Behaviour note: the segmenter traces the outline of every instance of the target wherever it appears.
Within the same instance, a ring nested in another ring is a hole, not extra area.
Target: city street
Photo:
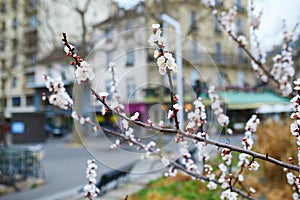
[[[89,159],[96,159],[98,167],[98,179],[100,179],[101,175],[112,169],[116,169],[138,160],[144,153],[137,151],[133,148],[125,144],[121,145],[121,149],[110,150],[110,146],[115,140],[115,138],[107,138],[103,136],[90,136],[83,139],[84,146],[78,146],[70,145],[72,140],[71,135],[67,136],[62,138],[51,138],[42,144],[44,153],[45,154],[42,163],[46,177],[45,184],[34,189],[27,189],[17,192],[0,196],[0,200],[51,200],[52,197],[71,190],[78,190],[87,183],[87,179],[85,177],[85,171],[87,166],[86,161]],[[172,142],[174,135],[163,135],[163,146],[162,150],[168,152],[179,148]],[[162,168],[159,161],[158,165],[144,168],[134,171],[139,174],[153,172]],[[158,141],[158,135],[148,135],[150,138],[144,137],[144,140],[151,140]],[[232,137],[234,143],[239,143],[241,136]],[[220,140],[224,141],[225,137],[221,137]]]
[[[36,188],[32,190],[28,189],[6,195],[0,197],[1,200],[5,200],[32,199],[32,200],[41,198],[45,196],[77,186],[81,184],[85,184],[86,180],[85,175],[86,164],[86,160],[91,158],[88,152],[82,147],[68,147],[64,138],[50,138],[46,143],[42,144],[45,155],[42,162],[43,167],[45,172],[46,180],[45,184]]]
[[[79,190],[80,186],[84,186],[87,182],[85,175],[85,171],[87,166],[86,160],[95,158],[98,166],[98,178],[99,180],[102,174],[111,170],[112,169],[116,169],[138,160],[142,154],[135,151],[129,151],[129,147],[125,145],[125,149],[119,149],[111,150],[110,147],[114,139],[108,139],[103,136],[88,137],[83,140],[84,146],[78,146],[70,145],[72,140],[71,135],[67,136],[62,138],[51,138],[42,144],[44,153],[44,157],[42,163],[46,177],[45,184],[34,189],[26,189],[16,192],[0,196],[0,200],[28,200],[51,199],[53,195],[59,194],[69,190]],[[142,169],[135,172],[137,173],[149,172],[148,169]]]
[[[83,185],[87,183],[87,179],[85,177],[85,171],[87,166],[86,161],[90,159],[94,158],[87,150],[85,147],[74,146],[68,145],[70,138],[50,138],[47,142],[43,144],[43,150],[45,154],[42,164],[45,172],[46,177],[45,184],[34,189],[28,189],[1,196],[0,195],[0,199],[11,200],[29,200],[42,199],[45,197],[70,189]],[[98,178],[103,173],[111,169],[97,162],[98,168]],[[121,161],[110,154],[107,155],[110,161],[116,160],[117,161]],[[103,149],[109,150],[109,145],[104,145],[100,142]],[[130,162],[132,159],[124,159]],[[120,164],[116,164],[116,166],[121,166]],[[111,151],[114,155],[116,152]]]

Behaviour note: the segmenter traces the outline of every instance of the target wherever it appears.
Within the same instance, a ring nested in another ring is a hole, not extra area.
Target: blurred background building
[[[73,70],[64,54],[62,45],[60,40],[62,31],[67,31],[70,42],[78,48],[80,55],[93,65],[94,69],[97,73],[97,78],[92,82],[97,90],[110,92],[111,82],[111,76],[107,69],[109,62],[114,61],[117,71],[118,85],[126,111],[129,115],[139,110],[144,121],[150,117],[153,121],[165,120],[168,106],[168,83],[166,79],[159,75],[153,55],[154,48],[148,44],[148,39],[151,33],[151,23],[161,23],[165,28],[164,33],[168,40],[167,47],[171,52],[175,53],[175,43],[174,30],[172,26],[165,27],[160,15],[164,13],[176,20],[181,25],[182,37],[183,80],[184,108],[188,110],[192,107],[191,101],[197,96],[201,96],[207,104],[207,84],[214,84],[219,89],[226,90],[227,95],[222,99],[227,108],[235,112],[254,110],[265,104],[287,103],[287,99],[282,99],[270,91],[266,92],[265,88],[255,77],[251,69],[250,62],[236,43],[231,41],[208,9],[198,0],[163,0],[143,1],[129,8],[123,8],[115,1],[96,0],[82,1],[55,0],[51,1],[33,0],[0,0],[0,86],[1,124],[8,120],[13,121],[14,117],[21,113],[25,117],[37,113],[45,115],[45,126],[46,130],[60,132],[73,126],[68,112],[63,112],[50,106],[45,102],[41,100],[41,95],[45,90],[43,79],[43,73],[55,77],[62,77],[68,90],[71,94],[74,81]],[[216,1],[217,9],[226,11],[234,5],[238,13],[235,21],[235,31],[237,35],[244,35],[249,42],[248,14],[247,10],[248,0],[237,0],[233,1]],[[255,92],[264,97],[257,103],[257,96],[247,96],[250,91]],[[100,111],[101,107],[95,102],[96,112]],[[298,67],[300,61],[296,61]]]

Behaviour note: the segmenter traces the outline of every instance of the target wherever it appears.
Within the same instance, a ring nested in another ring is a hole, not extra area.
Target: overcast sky
[[[282,39],[282,22],[285,18],[287,26],[290,30],[294,27],[297,22],[300,22],[300,0],[254,0],[256,9],[259,10],[263,9],[263,13],[261,25],[259,32],[259,39],[261,43],[262,48],[266,50],[270,50],[273,46],[281,43]],[[134,5],[141,0],[114,0],[118,2],[121,7],[129,8]],[[300,28],[298,26],[297,32],[297,36],[300,32]]]
[[[278,44],[282,41],[282,20],[286,20],[287,27],[291,30],[295,26],[297,22],[300,22],[300,0],[255,0],[258,9],[263,9],[263,13],[261,25],[259,32],[259,36],[262,46],[269,50],[273,45]],[[299,35],[300,31],[298,26],[296,34]]]

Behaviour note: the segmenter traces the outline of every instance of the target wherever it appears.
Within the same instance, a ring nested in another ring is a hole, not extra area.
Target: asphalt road
[[[0,196],[0,200],[41,200],[50,199],[57,194],[80,187],[87,183],[87,180],[85,176],[85,171],[87,166],[86,161],[89,159],[95,158],[98,166],[98,178],[100,178],[102,174],[114,168],[117,169],[139,159],[143,153],[129,150],[131,147],[127,147],[120,149],[110,150],[109,147],[115,139],[108,140],[106,137],[88,137],[88,139],[84,141],[85,146],[77,147],[68,145],[70,142],[70,138],[66,137],[67,138],[50,138],[47,142],[42,144],[45,155],[42,161],[46,177],[46,181],[45,184],[34,189],[28,189]],[[174,136],[164,136],[165,151],[178,149],[178,145],[169,145]],[[156,169],[143,168],[135,173],[146,173]],[[233,143],[240,143],[240,136],[232,138],[234,139]],[[221,136],[220,140],[224,140],[225,138]],[[157,138],[150,138],[155,140],[156,142]]]
[[[55,193],[87,183],[86,182],[85,173],[86,165],[86,161],[92,158],[86,149],[82,147],[68,147],[64,138],[52,138],[54,139],[49,139],[46,143],[42,144],[45,155],[42,163],[46,177],[46,181],[45,184],[34,189],[28,189],[1,196],[0,197],[1,200],[32,200],[39,199],[52,194]]]
[[[51,196],[70,190],[74,190],[74,188],[79,188],[87,183],[87,181],[85,173],[87,165],[86,161],[89,159],[96,159],[96,163],[98,166],[98,180],[102,174],[114,169],[120,169],[121,167],[139,159],[140,155],[139,153],[129,152],[123,149],[119,150],[112,150],[109,148],[113,141],[110,140],[104,137],[91,137],[84,141],[84,146],[78,146],[70,145],[72,139],[69,136],[64,138],[51,138],[41,145],[45,155],[42,161],[42,165],[44,169],[46,180],[45,184],[34,189],[24,189],[20,191],[0,196],[0,200],[36,200],[53,198]]]

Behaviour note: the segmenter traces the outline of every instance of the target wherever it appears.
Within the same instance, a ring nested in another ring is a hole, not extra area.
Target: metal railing
[[[40,145],[32,147],[12,147],[10,146],[0,147],[0,183],[6,185],[13,186],[18,191],[16,184],[18,181],[26,180],[28,178],[44,178],[44,172],[41,163],[42,151]]]

